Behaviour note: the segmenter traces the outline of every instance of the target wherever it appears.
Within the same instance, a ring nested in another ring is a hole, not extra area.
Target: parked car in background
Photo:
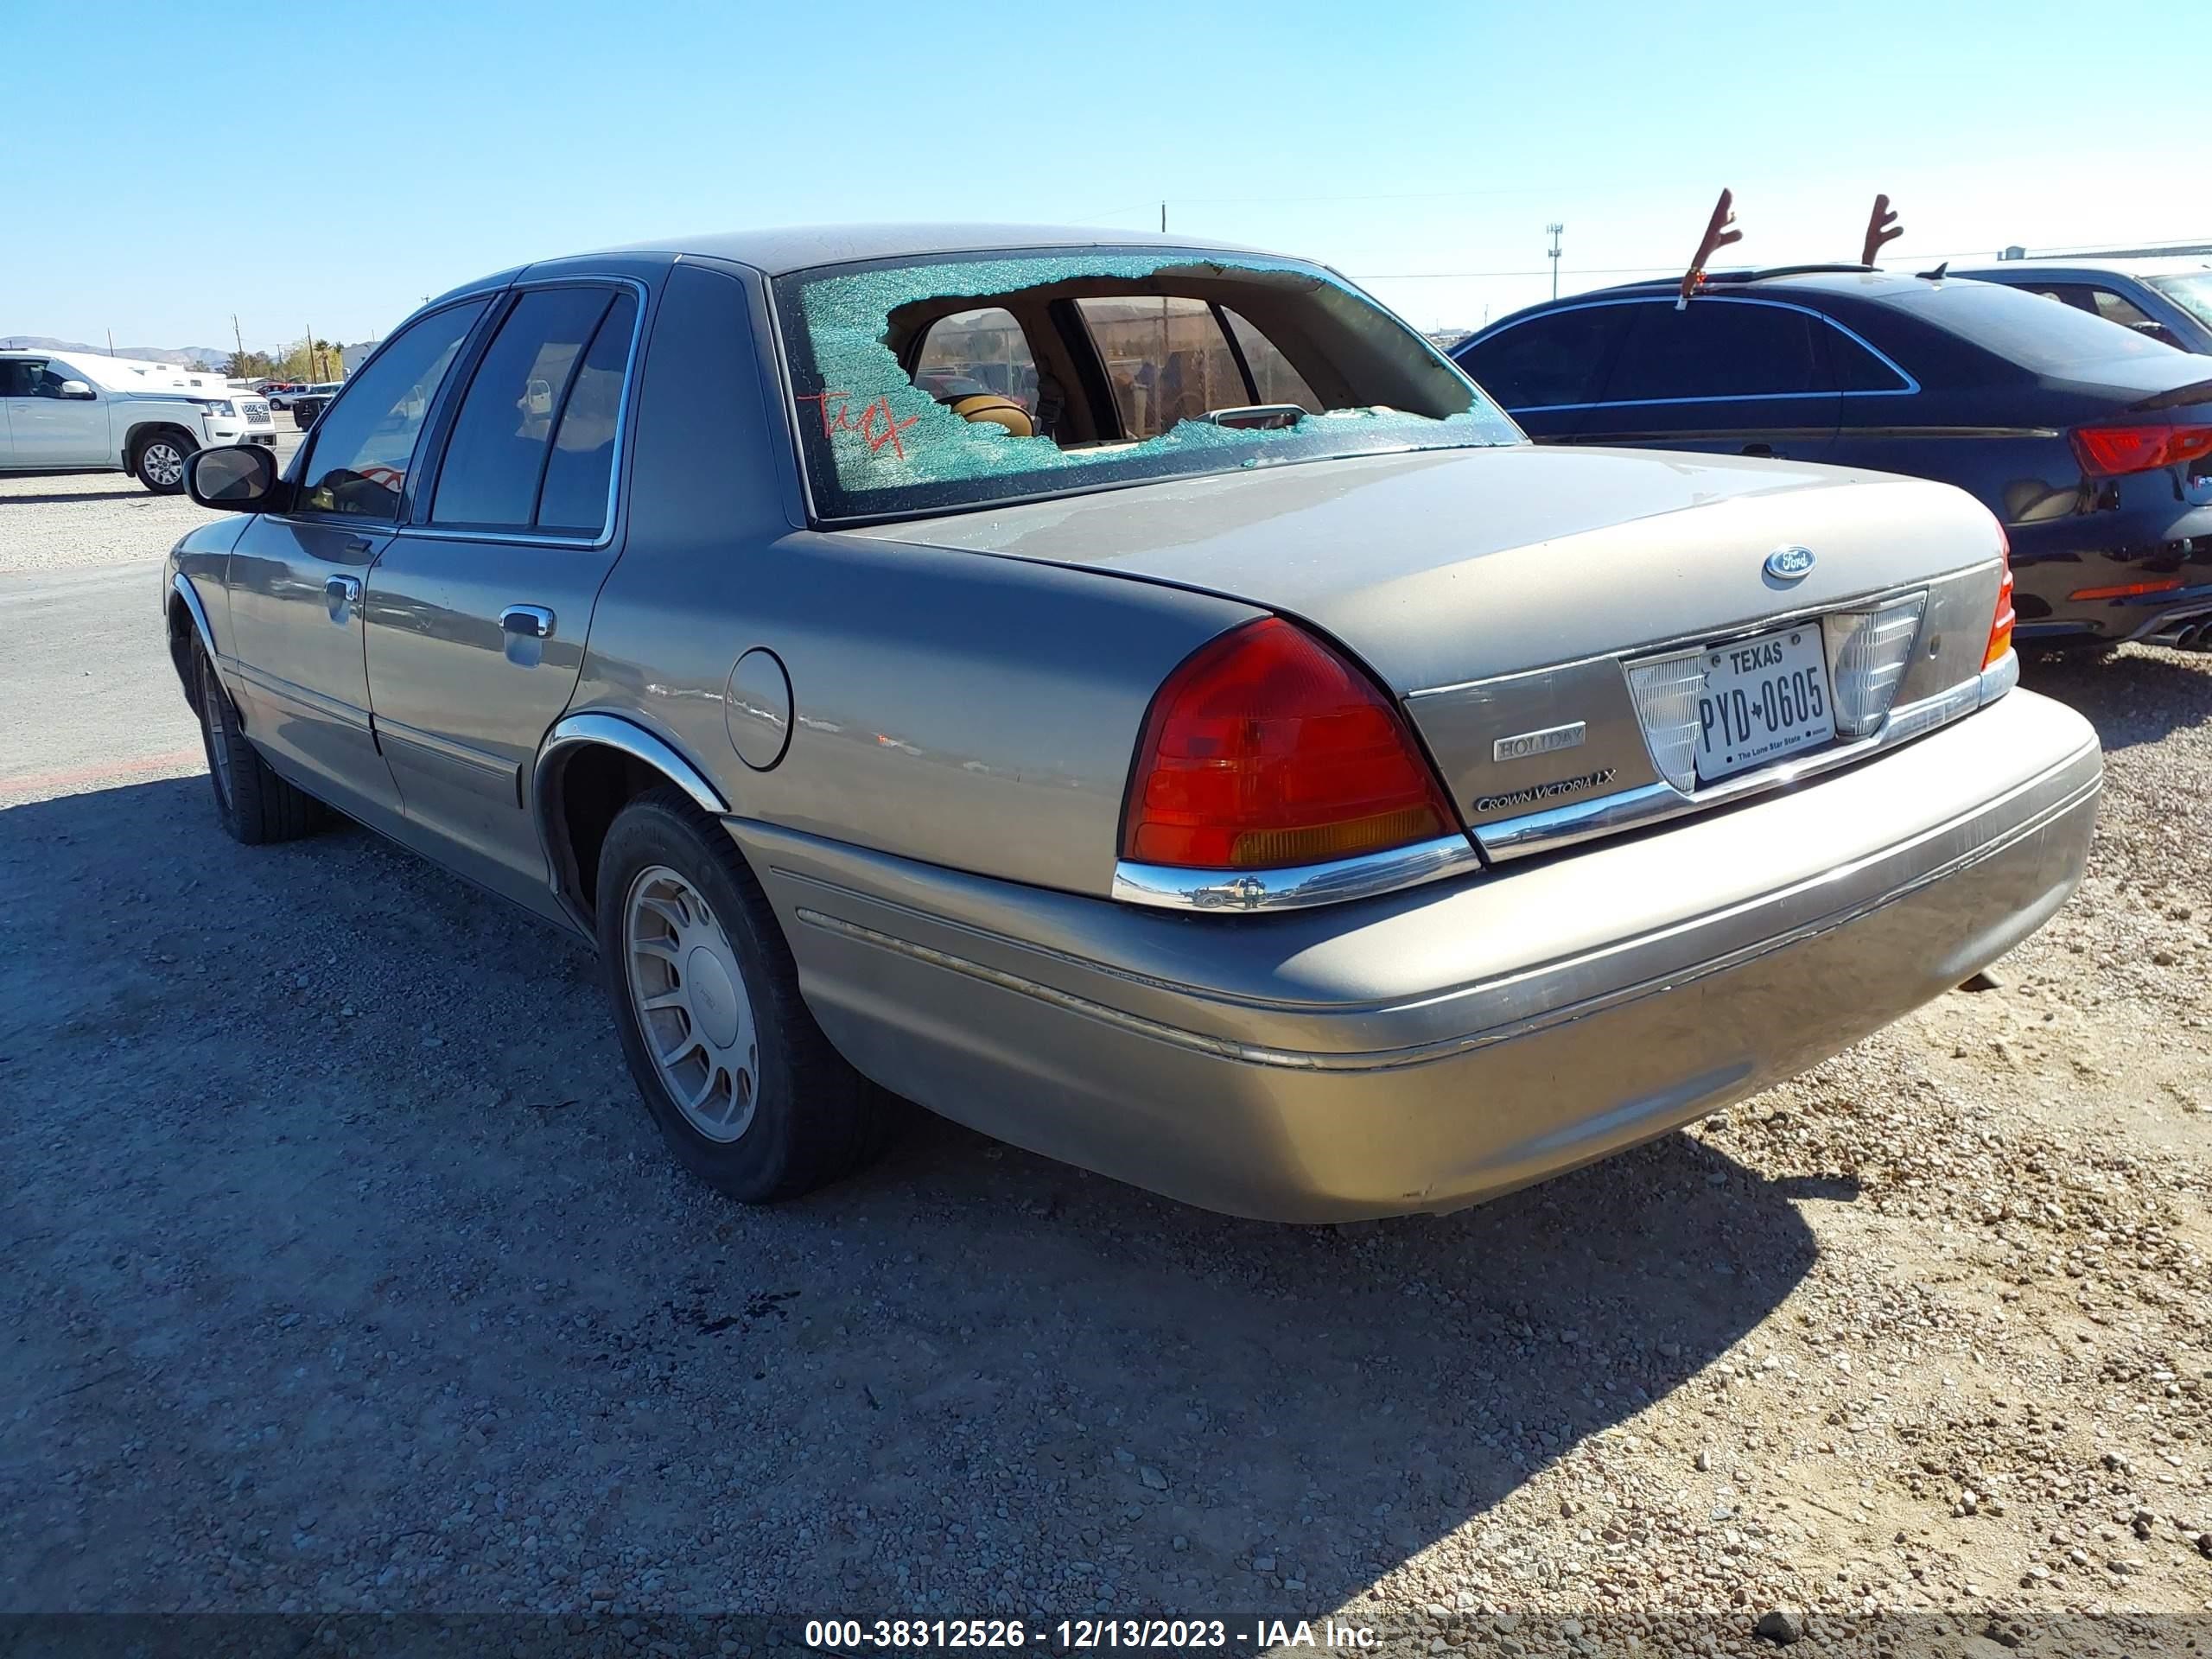
[[[200,717],[221,827],[249,844],[300,834],[322,800],[596,944],[626,1054],[648,1109],[690,1169],[747,1200],[804,1192],[874,1145],[882,1086],[1018,1144],[1219,1210],[1305,1221],[1449,1210],[1660,1134],[1827,1057],[1999,957],[2051,915],[2081,876],[2101,773],[2094,734],[2073,711],[2018,690],[2002,533],[1986,510],[1944,486],[1741,459],[1539,449],[1421,338],[1319,265],[1155,237],[894,227],[727,236],[550,261],[457,289],[398,327],[335,397],[283,477],[264,450],[207,451],[193,462],[194,499],[245,515],[196,528],[171,553],[165,622],[186,696]],[[1036,401],[972,390],[986,349]]]
[[[186,460],[200,447],[247,442],[274,445],[274,427],[264,399],[231,391],[221,378],[192,374],[168,365],[88,353],[0,350],[0,472],[126,471],[158,494],[182,490]]]
[[[311,385],[293,394],[287,402],[296,425],[302,431],[308,429],[342,385],[342,381]]]
[[[2061,301],[2187,352],[2212,355],[2212,260],[2202,258],[2024,259],[1952,271],[1951,275],[1999,283]]]
[[[1863,267],[1821,267],[1716,274],[1682,307],[1675,283],[1627,285],[1535,306],[1489,326],[1452,354],[1540,443],[1651,447],[1820,462],[1931,479],[1963,487],[1997,515],[2010,538],[2020,639],[2055,645],[2105,645],[2155,635],[2192,645],[2212,614],[2212,359],[2187,354],[2082,311],[1986,282],[1882,273]]]

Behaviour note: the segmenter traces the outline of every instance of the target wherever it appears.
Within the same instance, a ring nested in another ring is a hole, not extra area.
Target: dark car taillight
[[[2212,454],[2212,426],[2139,424],[2083,426],[2074,429],[2070,436],[2084,470],[2095,476],[2115,476],[2152,470]]]
[[[1204,645],[1175,670],[1155,696],[1141,739],[1124,814],[1122,856],[1138,863],[1201,869],[1267,869],[1322,862],[1381,851],[1446,835],[1458,828],[1452,810],[1405,721],[1383,693],[1332,649],[1282,619],[1268,617],[1237,627]]]

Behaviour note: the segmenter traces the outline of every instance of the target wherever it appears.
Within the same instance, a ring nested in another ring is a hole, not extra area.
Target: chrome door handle
[[[362,584],[358,577],[335,574],[326,580],[325,589],[327,614],[332,621],[342,625],[347,620],[351,607],[359,604],[362,593]]]
[[[556,632],[556,617],[554,613],[546,607],[527,605],[516,605],[506,607],[500,614],[500,625],[505,633],[537,639],[550,639]]]

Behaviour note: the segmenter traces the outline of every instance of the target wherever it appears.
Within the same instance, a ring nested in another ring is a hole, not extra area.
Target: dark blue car
[[[2183,353],[2083,311],[1987,283],[1824,266],[1714,275],[1681,307],[1675,283],[1630,285],[1541,304],[1503,319],[1454,348],[1453,358],[1540,442],[1667,448],[1779,457],[1919,476],[1964,487],[1995,513],[2010,537],[2020,639],[2057,645],[2109,644],[2156,636],[2212,650],[2212,358]]]

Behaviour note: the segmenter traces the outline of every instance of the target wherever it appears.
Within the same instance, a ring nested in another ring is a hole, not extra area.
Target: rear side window
[[[1479,385],[1511,411],[1592,404],[1603,396],[1605,373],[1636,307],[1599,304],[1548,313],[1529,319],[1465,346],[1457,360]]]
[[[1184,297],[1084,298],[1076,302],[1107,369],[1125,437],[1141,440],[1164,434],[1183,420],[1197,420],[1211,410],[1249,405],[1253,400],[1235,353],[1211,307],[1203,300]]]
[[[1325,407],[1308,383],[1274,343],[1236,312],[1224,308],[1222,313],[1254,384],[1256,401],[1262,404],[1295,405],[1318,415]]]
[[[526,292],[510,311],[474,373],[454,421],[441,467],[430,517],[433,523],[511,528],[531,525],[556,426],[585,353],[612,303],[613,295],[598,288],[562,288]]]
[[[1840,328],[1831,327],[1825,339],[1838,390],[1849,392],[1888,392],[1910,391],[1910,385],[1894,367]]]
[[[422,318],[390,340],[351,381],[313,427],[299,504],[305,510],[394,520],[429,408],[465,340],[486,308],[480,300],[452,307]]]
[[[1678,311],[1672,302],[1644,303],[1630,308],[1635,318],[1607,383],[1605,402],[1659,402],[1804,395],[1833,390],[1819,360],[1814,328],[1826,326],[1818,319],[1796,308],[1742,301],[1701,299]]]

